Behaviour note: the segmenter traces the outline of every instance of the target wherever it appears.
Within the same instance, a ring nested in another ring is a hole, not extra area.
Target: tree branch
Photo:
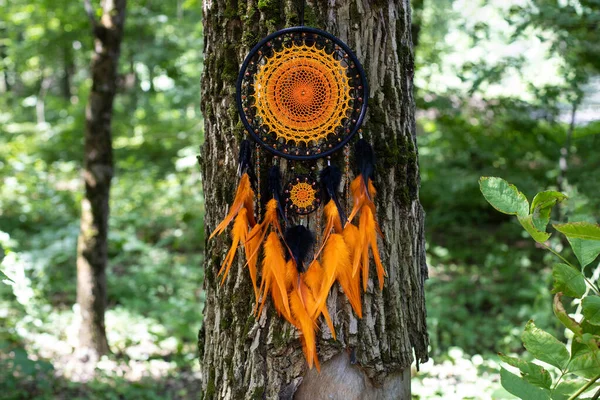
[[[94,9],[92,5],[90,0],[83,0],[84,6],[84,8],[92,26],[94,29],[97,25],[97,23]]]

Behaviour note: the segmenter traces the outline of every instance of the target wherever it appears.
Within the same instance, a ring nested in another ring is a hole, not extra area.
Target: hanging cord
[[[261,156],[260,149],[260,145],[257,144],[256,147],[255,159],[256,171],[255,173],[257,178],[257,197],[256,195],[257,203],[257,212],[256,219],[257,221],[261,220],[262,216],[262,212],[261,179],[261,175],[260,162]]]
[[[350,165],[349,167],[350,161],[350,146],[348,143],[344,148],[344,155],[345,167],[344,176],[345,174],[344,181],[345,209],[346,215],[349,215],[350,209],[349,211],[350,203]],[[341,221],[345,225],[346,221]]]
[[[305,4],[306,0],[300,0],[300,4],[299,19],[299,26],[304,26],[304,20]]]

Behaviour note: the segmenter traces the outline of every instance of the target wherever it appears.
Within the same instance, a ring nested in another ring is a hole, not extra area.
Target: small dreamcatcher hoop
[[[362,66],[350,48],[338,38],[324,31],[314,28],[301,26],[280,30],[261,40],[250,52],[242,64],[237,83],[237,106],[243,124],[254,140],[273,154],[292,160],[307,160],[327,156],[342,148],[358,130],[366,113],[368,93],[368,86]]]

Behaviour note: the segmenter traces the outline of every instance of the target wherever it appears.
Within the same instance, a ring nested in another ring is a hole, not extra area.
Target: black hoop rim
[[[291,160],[313,160],[329,156],[343,148],[355,135],[359,130],[365,117],[366,113],[369,94],[369,87],[363,67],[354,53],[347,44],[333,35],[327,32],[317,28],[302,26],[296,26],[283,29],[275,32],[265,37],[255,45],[245,58],[241,66],[236,85],[236,99],[239,116],[245,128],[250,134],[254,141],[273,154]],[[298,33],[296,32],[317,34],[326,38],[338,45],[348,54],[360,76],[363,87],[363,99],[359,115],[353,128],[349,134],[335,146],[318,154],[300,155],[285,153],[274,148],[263,141],[261,137],[257,134],[249,123],[243,109],[241,89],[244,75],[249,63],[256,53],[261,48],[268,42],[279,36],[290,33]]]

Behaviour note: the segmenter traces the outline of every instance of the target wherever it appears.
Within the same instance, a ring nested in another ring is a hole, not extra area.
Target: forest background
[[[0,268],[4,282],[0,287],[0,392],[12,398],[66,398],[131,399],[197,398],[200,389],[196,337],[202,317],[203,196],[196,157],[203,140],[203,122],[199,110],[200,77],[202,72],[202,5],[200,0],[156,1],[131,0],[128,4],[113,125],[116,173],[112,188],[109,242],[107,336],[113,354],[103,357],[93,377],[83,375],[72,360],[77,338],[76,249],[83,187],[81,176],[86,102],[90,87],[89,67],[93,43],[90,25],[81,2],[65,0],[0,0]],[[426,283],[431,359],[413,379],[414,399],[462,399],[513,398],[500,387],[498,352],[520,354],[523,350],[519,337],[528,319],[560,338],[565,330],[552,316],[551,259],[534,244],[516,221],[493,210],[479,192],[479,176],[500,176],[517,185],[529,197],[540,190],[553,189],[566,193],[570,199],[557,207],[553,220],[600,222],[600,77],[600,2],[592,0],[413,0],[413,35],[417,63],[415,72],[422,203],[425,209],[430,279]],[[597,262],[587,272],[596,279],[600,273]]]

